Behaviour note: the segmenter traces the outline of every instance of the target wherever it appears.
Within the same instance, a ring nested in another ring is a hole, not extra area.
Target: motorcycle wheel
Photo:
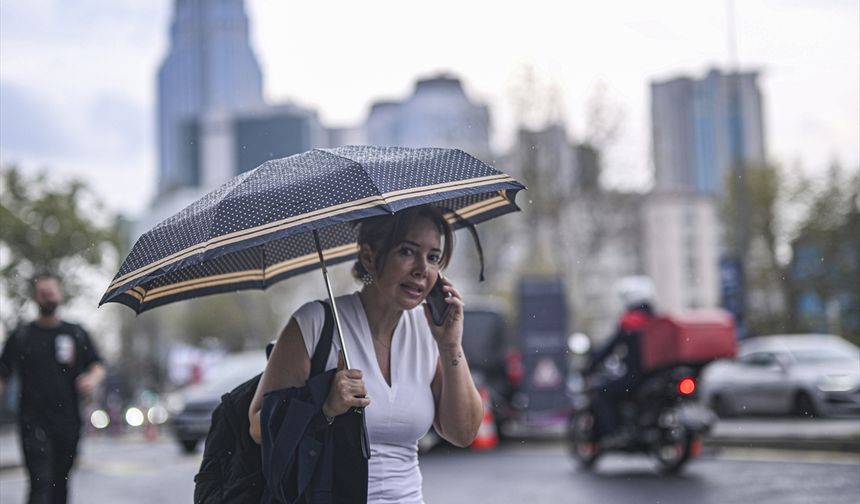
[[[654,454],[658,463],[658,470],[663,474],[671,475],[679,473],[681,470],[690,459],[695,441],[695,437],[685,432],[675,440],[663,443],[656,447]]]
[[[182,449],[183,453],[190,454],[196,451],[199,440],[195,439],[187,439],[185,440],[180,440],[179,442]]]
[[[571,454],[576,461],[580,469],[585,470],[591,470],[595,465],[601,453],[598,443],[594,439],[595,418],[592,412],[588,411],[582,411],[572,414],[568,427],[568,443]]]

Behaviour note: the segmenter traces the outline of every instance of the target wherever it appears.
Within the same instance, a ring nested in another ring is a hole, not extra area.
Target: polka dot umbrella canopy
[[[264,289],[278,281],[322,266],[314,238],[318,238],[327,266],[356,258],[357,231],[352,221],[424,204],[440,205],[455,229],[518,210],[514,195],[525,186],[464,152],[456,149],[349,146],[330,149],[316,149],[284,158],[271,160],[234,178],[139,237],[99,303],[116,302],[127,305],[138,313],[179,300],[245,289]]]

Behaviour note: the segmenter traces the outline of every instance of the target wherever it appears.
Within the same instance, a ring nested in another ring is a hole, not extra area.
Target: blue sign
[[[722,306],[734,315],[738,337],[742,339],[746,335],[745,318],[745,281],[742,263],[738,257],[727,256],[720,259],[719,268]]]
[[[567,338],[569,332],[567,306],[564,285],[559,279],[543,279],[529,278],[521,281],[518,291],[519,319],[519,338],[521,351],[523,356],[524,378],[521,391],[526,399],[528,413],[543,413],[564,410],[568,403],[565,393],[568,373]]]

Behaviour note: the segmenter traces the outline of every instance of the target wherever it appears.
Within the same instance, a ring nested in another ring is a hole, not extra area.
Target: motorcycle
[[[572,454],[582,469],[589,470],[593,468],[600,457],[609,452],[642,453],[653,455],[661,472],[665,474],[678,473],[689,460],[699,455],[703,446],[703,437],[707,434],[717,417],[696,400],[697,382],[701,366],[678,365],[667,368],[650,375],[629,394],[629,399],[618,405],[619,430],[600,437],[597,432],[599,419],[594,407],[594,400],[605,380],[598,376],[585,377],[584,386],[574,399],[575,408],[568,425],[568,442]]]

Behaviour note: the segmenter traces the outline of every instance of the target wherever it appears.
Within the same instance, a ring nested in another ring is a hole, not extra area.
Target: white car
[[[186,453],[194,452],[201,441],[205,440],[211,424],[212,413],[221,401],[221,396],[247,380],[262,372],[266,365],[266,352],[262,349],[227,355],[203,374],[203,379],[200,383],[188,386],[171,395],[168,401],[172,410],[172,429],[177,440]]]
[[[838,336],[819,334],[797,334],[755,337],[739,343],[737,360],[719,361],[708,366],[700,380],[703,400],[721,416],[748,414],[782,415],[789,414],[800,416],[835,415],[860,412],[860,348]]]

